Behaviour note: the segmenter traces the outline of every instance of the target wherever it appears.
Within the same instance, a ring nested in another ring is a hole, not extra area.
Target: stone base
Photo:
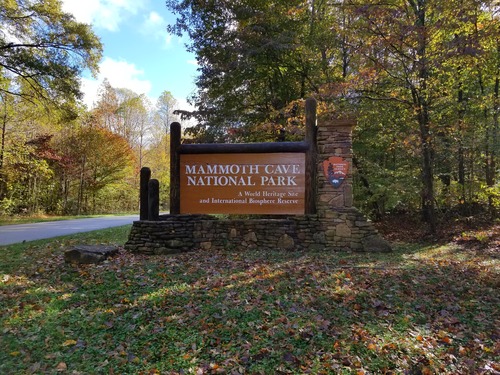
[[[390,245],[381,238],[371,222],[367,221],[358,210],[353,208],[329,212],[326,218],[314,215],[297,216],[273,219],[258,219],[242,220],[220,219],[207,215],[165,215],[160,217],[160,221],[134,221],[125,249],[134,252],[154,255],[179,253],[198,249],[205,250],[228,249],[245,250],[250,249],[273,250],[279,249],[291,251],[391,251]]]

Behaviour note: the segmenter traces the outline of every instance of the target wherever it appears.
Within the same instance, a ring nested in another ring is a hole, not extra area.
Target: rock
[[[385,240],[379,236],[370,236],[363,241],[363,245],[364,251],[371,252],[392,252],[392,248],[390,244]]]
[[[114,246],[98,245],[76,245],[71,248],[65,251],[64,258],[67,263],[88,264],[95,264],[99,263],[103,261],[109,257],[118,253],[118,248]]]
[[[237,237],[238,235],[238,233],[236,229],[235,228],[231,228],[229,234],[229,238],[233,239]]]
[[[278,239],[277,247],[281,249],[289,250],[294,248],[295,244],[294,239],[288,235],[287,234],[283,234],[285,235],[281,236],[279,240]]]
[[[247,242],[257,242],[257,237],[254,231],[251,232],[247,233],[244,237],[244,241]]]
[[[200,243],[200,248],[203,250],[207,251],[211,249],[212,247],[212,243],[208,241],[206,242],[204,242]]]
[[[167,247],[175,249],[180,248],[184,245],[184,242],[180,240],[169,240],[171,241],[167,241],[166,244]]]
[[[342,223],[336,226],[336,233],[335,233],[337,237],[350,238],[351,236],[351,228],[346,224],[344,223]]]

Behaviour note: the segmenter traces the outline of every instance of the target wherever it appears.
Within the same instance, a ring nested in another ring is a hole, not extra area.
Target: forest
[[[164,191],[168,191],[167,127],[176,118],[172,113],[176,105],[176,100],[169,91],[164,91],[154,103],[146,96],[127,89],[112,87],[106,79],[101,85],[97,101],[90,110],[82,102],[80,79],[84,68],[95,74],[102,55],[102,44],[89,25],[77,23],[72,16],[62,11],[60,1],[44,1],[18,0],[0,2],[0,183],[0,216],[49,214],[54,215],[73,215],[138,211],[138,171],[145,164],[155,169],[155,175],[162,183]]]
[[[171,34],[189,36],[188,49],[196,54],[198,65],[197,92],[190,98],[193,112],[176,111],[176,100],[166,89],[156,104],[144,96],[103,82],[97,104],[90,110],[82,104],[78,78],[84,68],[96,72],[103,47],[88,25],[79,24],[62,12],[58,1],[0,0],[0,215],[36,214],[72,214],[135,211],[138,205],[138,174],[141,166],[151,166],[162,187],[162,202],[168,202],[168,124],[176,119],[189,120],[184,136],[192,142],[235,142],[292,141],[303,138],[304,113],[303,100],[309,97],[317,98],[319,111],[355,117],[354,144],[355,205],[373,219],[404,213],[422,217],[431,232],[443,221],[458,217],[481,216],[496,219],[500,207],[499,140],[500,90],[500,37],[499,8],[496,1],[459,0],[391,0],[383,2],[367,0],[240,0],[166,0],[166,8],[176,15],[176,22],[168,27]]]

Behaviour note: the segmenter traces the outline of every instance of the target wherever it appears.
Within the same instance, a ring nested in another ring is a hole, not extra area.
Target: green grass
[[[64,248],[73,243],[125,243],[130,226],[20,245],[0,247],[0,312],[1,330],[0,373],[11,374],[34,373],[61,373],[178,374],[184,373],[285,374],[378,374],[493,373],[499,370],[499,257],[452,245],[438,246],[400,245],[393,254],[266,252],[196,252],[175,256],[140,256],[121,251],[117,257],[99,265],[73,266],[63,262]]]

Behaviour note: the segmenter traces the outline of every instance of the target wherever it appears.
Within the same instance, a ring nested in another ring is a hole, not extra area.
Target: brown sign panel
[[[180,213],[185,214],[206,214],[210,213],[235,214],[292,214],[303,215],[305,208],[305,153],[270,153],[244,154],[180,154]]]

